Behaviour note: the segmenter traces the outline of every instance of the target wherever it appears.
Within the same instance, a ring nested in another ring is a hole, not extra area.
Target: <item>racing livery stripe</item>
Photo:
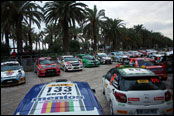
[[[79,100],[80,107],[81,111],[85,111],[85,107],[84,106],[82,100]],[[77,95],[80,95],[79,88],[78,90],[77,85],[75,85],[76,91],[77,91]]]
[[[35,102],[34,105],[33,105],[31,110],[29,114],[34,114],[34,112],[37,106],[38,102]],[[40,92],[37,97],[40,97],[41,96],[44,89],[45,89],[45,85]]]
[[[48,103],[44,103],[42,109],[41,113],[45,113],[46,112],[46,108]]]
[[[51,112],[51,108],[52,104],[50,101],[47,105],[46,113],[50,113]]]
[[[69,112],[73,112],[74,110],[74,106],[73,101],[70,101],[69,104]]]
[[[35,103],[31,111],[30,110],[30,114],[34,114],[35,109],[38,103],[39,102],[35,102]]]
[[[42,107],[41,113],[46,113],[61,112],[73,112],[74,110],[74,106],[72,101],[68,102],[52,102],[54,103],[50,102],[48,103],[44,103]]]

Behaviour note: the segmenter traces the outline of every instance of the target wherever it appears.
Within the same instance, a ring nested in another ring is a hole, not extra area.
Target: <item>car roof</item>
[[[69,81],[65,82],[54,82],[42,84],[40,84],[33,86],[21,102],[17,108],[14,114],[18,114],[22,115],[29,114],[50,114],[54,115],[71,114],[84,114],[84,113],[88,114],[88,111],[94,114],[98,114],[98,110],[95,108],[100,109],[100,107],[97,103],[93,93],[88,83],[86,82],[74,82]]]
[[[2,62],[1,65],[10,64],[19,64],[19,62],[17,61],[5,61],[7,62]]]
[[[105,54],[107,53],[96,53],[99,55]]]
[[[153,59],[151,58],[131,58],[129,59],[141,60],[148,60],[153,61]]]
[[[117,69],[123,78],[124,77],[137,77],[152,76],[156,76],[156,74],[151,71],[147,69],[142,68],[128,67],[118,67]]]
[[[41,57],[37,59],[41,60],[48,59],[53,59],[50,57]]]
[[[71,55],[63,55],[65,56],[60,56],[64,58],[67,57],[74,57]]]

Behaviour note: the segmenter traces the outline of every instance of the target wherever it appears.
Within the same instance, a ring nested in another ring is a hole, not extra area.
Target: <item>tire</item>
[[[110,100],[109,104],[110,102],[109,107],[110,105],[110,115],[114,115],[112,102]]]

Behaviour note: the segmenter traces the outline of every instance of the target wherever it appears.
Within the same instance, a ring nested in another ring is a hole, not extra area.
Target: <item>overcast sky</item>
[[[133,27],[134,25],[143,24],[144,28],[148,29],[149,31],[158,32],[159,32],[165,36],[166,36],[172,39],[173,41],[173,1],[79,1],[85,3],[89,8],[93,9],[94,5],[96,5],[98,10],[104,9],[105,11],[105,15],[110,18],[116,19],[118,18],[124,21],[122,22],[125,23],[126,27],[129,28]],[[46,1],[45,1],[41,3],[39,1],[39,4],[43,5]],[[42,24],[42,28],[44,28],[44,24]],[[36,30],[38,31],[37,27]]]

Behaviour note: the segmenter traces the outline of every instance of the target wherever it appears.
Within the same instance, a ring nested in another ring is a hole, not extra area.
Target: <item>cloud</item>
[[[89,6],[89,8],[93,8],[94,3],[96,5],[98,10],[105,9],[105,12],[106,16],[111,17],[109,18],[118,19],[116,18],[122,19],[128,28],[133,27],[133,25],[143,24],[146,29],[155,31],[155,32],[159,31],[166,36],[172,39],[173,39],[173,1],[94,1],[96,2],[90,1],[82,1]]]

